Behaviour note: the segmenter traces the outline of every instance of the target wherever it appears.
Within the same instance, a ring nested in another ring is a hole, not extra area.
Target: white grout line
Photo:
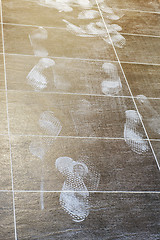
[[[30,90],[8,90],[8,92],[25,93],[34,93],[35,95],[38,94],[48,94],[63,95],[69,95],[84,96],[100,97],[111,98],[126,98],[131,99],[132,97],[128,95],[127,97],[127,95],[123,96],[124,95],[119,96],[115,96],[98,94],[94,94],[80,93],[65,92],[61,92],[47,91],[37,92]]]
[[[32,137],[47,138],[59,138],[74,139],[90,139],[105,140],[113,140],[117,141],[120,140],[124,141],[126,140],[122,137],[97,137],[77,136],[59,136],[61,135],[54,137],[56,136],[48,135],[44,135],[28,134],[24,134],[10,133],[10,136],[13,137]],[[160,139],[154,139],[150,138],[150,141],[159,142],[160,142]],[[0,136],[8,136],[8,134],[0,134]],[[148,141],[148,139],[143,139],[144,141]],[[134,139],[135,138],[131,139],[134,140]],[[137,140],[136,138],[135,140]]]
[[[139,13],[137,12],[142,13],[157,14],[160,14],[160,12],[156,12],[152,11],[142,10],[130,9],[126,9],[113,7],[112,9],[126,11],[136,12]]]
[[[50,56],[46,56],[49,58],[57,59],[68,60],[75,60],[95,62],[117,62],[116,60],[102,59],[90,59],[92,58],[88,59],[86,58],[82,58],[74,57],[75,58],[70,57],[66,57],[62,56],[64,57]],[[22,56],[26,57],[41,58],[32,54],[27,54],[11,53],[5,53],[5,55],[12,56]],[[0,54],[4,54],[2,53],[0,53]]]
[[[90,139],[105,140],[122,140],[124,141],[125,139],[120,137],[115,138],[113,137],[93,137],[81,136],[83,137],[79,136],[59,136],[61,135],[54,137],[56,136],[46,135],[40,135],[28,134],[24,135],[26,134],[9,134],[14,137],[14,136],[17,137],[15,136],[22,137],[33,137],[48,138],[57,138],[55,139],[59,138],[72,139]],[[142,140],[148,141],[148,139],[144,139]],[[138,140],[133,138],[132,138],[132,140]],[[127,139],[129,138],[125,138]]]
[[[111,37],[108,29],[106,24],[101,10],[97,1],[98,0],[95,0],[96,2],[101,16],[109,37],[109,39],[111,43],[117,59],[119,63],[119,65],[123,74],[124,77],[130,93],[134,104],[141,122],[145,133],[151,149],[156,162],[157,166],[160,172],[160,165],[158,161],[157,157],[155,153],[150,140],[147,132],[143,122],[142,118],[140,114],[136,103],[131,90],[127,79],[126,77],[123,69],[119,58],[117,52],[115,48]]]
[[[116,95],[112,96],[110,95],[96,94],[92,93],[94,94],[86,93],[79,93],[65,92],[61,92],[47,91],[43,91],[37,92],[30,90],[20,90],[12,89],[8,89],[8,92],[13,93],[11,92],[22,93],[27,93],[44,94],[54,94],[65,95],[69,95],[86,96],[100,97],[113,98],[125,98],[132,99],[132,96],[126,95]],[[156,97],[147,97],[147,99],[152,100],[160,100],[160,98]],[[134,99],[139,99],[139,97],[137,96],[133,96]],[[1,88],[0,92],[4,92],[3,88],[2,90]]]
[[[47,56],[54,59],[69,60],[82,61],[97,62],[113,62],[117,63],[119,62],[115,60],[101,59],[90,59],[80,58],[74,57],[76,58],[68,57],[61,57],[51,56]],[[143,65],[156,66],[160,66],[160,64],[152,63],[136,62],[121,61],[121,63],[126,64],[132,64]],[[37,59],[41,57],[39,57],[34,55],[25,54],[15,53],[5,53],[5,55],[10,56],[26,57],[30,57],[37,58]],[[2,55],[4,54],[0,52],[0,55]]]
[[[22,27],[32,27],[37,28],[42,27],[48,29],[60,29],[66,31],[66,28],[64,27],[51,27],[47,26],[35,25],[24,24],[16,23],[4,23],[3,21],[3,25],[15,26]],[[136,36],[143,37],[147,37],[160,38],[160,35],[154,35],[150,34],[152,35],[137,33],[133,33],[121,32],[122,35]]]
[[[131,33],[119,32],[123,35],[133,36],[142,37],[147,37],[160,38],[160,34],[159,36],[157,35],[153,35],[141,34],[135,33]]]
[[[62,193],[60,192],[69,193],[81,192],[84,193],[100,193],[117,194],[160,194],[160,191],[146,191],[148,190],[144,191],[140,190],[141,191],[136,190],[138,191],[130,191],[124,190],[126,191],[120,190],[112,190],[96,191],[75,191],[77,190],[73,191],[69,191],[55,190],[46,190],[42,191],[38,190],[14,190],[15,193]],[[12,192],[12,190],[0,190],[1,193]]]
[[[154,66],[160,66],[160,64],[156,63],[158,64],[154,63],[147,63],[137,62],[133,62],[121,61],[122,64],[127,64],[140,65]]]
[[[13,208],[14,222],[15,238],[15,240],[17,240],[17,236],[16,223],[15,204],[14,195],[14,189],[13,176],[12,159],[11,147],[10,130],[9,116],[8,109],[8,101],[7,84],[6,73],[5,56],[5,48],[4,39],[3,22],[2,5],[2,4],[1,0],[0,1],[1,17],[1,22],[2,22],[1,26],[2,36],[3,55],[4,68],[5,84],[6,100],[7,119],[8,127],[8,135],[9,141],[10,153],[10,157],[11,173],[12,188],[13,204]]]

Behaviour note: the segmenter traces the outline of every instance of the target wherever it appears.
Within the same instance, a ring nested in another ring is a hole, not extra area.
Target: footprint
[[[104,63],[102,66],[102,68],[104,71],[108,76],[108,78],[104,81],[101,83],[101,89],[103,93],[104,94],[109,96],[113,96],[118,94],[121,91],[122,87],[121,81],[119,76],[118,73],[117,68],[114,64],[110,63]]]
[[[55,116],[54,112],[50,111],[46,111],[44,112],[40,115],[39,124],[41,128],[41,130],[42,128],[44,132],[47,136],[48,134],[56,137],[57,136],[58,136],[61,131],[62,127],[60,122],[59,121]]]
[[[120,33],[116,32],[112,32],[114,33],[110,33],[110,35],[112,42],[110,41],[109,37],[107,38],[103,38],[104,41],[111,45],[113,41],[113,43],[114,45],[119,48],[124,48],[122,47],[126,44],[126,40]]]
[[[48,152],[51,147],[51,146],[56,139],[55,136],[56,138],[59,134],[62,128],[62,127],[58,119],[55,117],[53,112],[49,111],[45,111],[40,115],[39,124],[45,135],[49,135],[47,134],[54,136],[54,138],[52,137],[45,137],[40,140],[37,141],[37,140],[31,142],[31,143],[29,146],[29,150],[32,155],[39,158],[41,160],[40,165],[41,163],[41,191],[40,195],[41,209],[42,211],[44,208],[44,196],[43,198],[44,191],[43,193],[44,187],[44,161],[46,153]]]
[[[81,12],[80,12],[78,16],[78,19],[92,19],[100,17],[99,16],[99,12],[95,10],[85,10]]]
[[[53,112],[51,111],[44,111],[40,116],[39,121],[39,125],[40,127],[43,131],[44,135],[52,135],[52,137],[43,137],[41,140],[37,141],[32,141],[29,147],[31,153],[35,156],[41,159],[43,158],[46,153],[50,148],[53,142],[60,133],[62,128],[61,124],[57,118],[55,117]]]
[[[64,21],[67,25],[67,30],[73,34],[77,35],[75,36],[86,37],[90,37],[90,35],[88,35],[86,31],[80,27],[77,26],[71,23],[64,19],[63,18],[63,23]]]
[[[152,131],[153,131],[157,134],[160,135],[160,116],[155,109],[151,106],[150,102],[147,98],[146,96],[142,95],[138,95],[137,98],[137,100],[143,109],[143,112],[144,110],[147,116],[146,121],[146,122]]]
[[[46,88],[47,88],[48,78],[47,80],[47,75],[45,71],[50,71],[51,69],[53,79],[49,79],[52,80],[54,79],[54,72],[53,67],[55,64],[55,63],[52,59],[46,58],[41,58],[38,63],[34,66],[27,76],[28,84],[32,86],[33,87],[35,91],[40,91]]]
[[[85,185],[83,180],[84,176],[86,176],[88,172],[88,169],[86,165],[82,163],[78,162],[76,162],[72,159],[68,157],[61,157],[56,160],[56,167],[66,178],[66,179],[63,185],[61,194],[60,195],[60,203],[65,212],[66,212],[71,216],[73,221],[77,222],[81,222],[84,221],[89,214],[89,193],[86,186]]]
[[[30,42],[34,52],[35,57],[36,56],[42,57],[46,57],[48,56],[48,52],[44,46],[43,48],[43,45],[45,41],[48,37],[48,33],[46,29],[42,27],[39,27],[39,28],[35,30],[30,34],[29,35]]]
[[[31,0],[35,2],[36,1],[39,5],[50,8],[54,8],[58,10],[60,12],[69,12],[73,11],[73,8],[69,6],[70,1],[69,0],[65,1],[49,0]]]
[[[104,2],[105,1],[102,2],[99,4],[101,9],[105,15],[105,18],[107,18],[111,20],[118,20],[122,17],[121,13],[120,15],[114,13],[113,9],[107,6]]]
[[[85,177],[84,175],[84,181],[86,186],[89,192],[90,191],[96,191],[98,188],[100,180],[100,173],[98,173],[97,169],[95,169],[94,165],[89,161],[88,156],[81,155],[83,156],[79,158],[81,160],[77,161],[86,165],[88,169],[88,173]]]
[[[143,135],[138,131],[138,129],[141,125],[141,123],[138,115],[136,111],[134,110],[128,110],[125,112],[126,116],[126,122],[124,126],[124,137],[125,141],[127,144],[132,150],[133,151],[139,154],[143,154],[145,152],[149,150],[148,143],[143,139]]]
[[[95,118],[95,109],[94,109],[89,101],[85,99],[81,99],[76,106],[76,108],[71,110],[70,113],[77,135],[82,136],[88,136],[90,137],[95,136],[95,132],[93,128],[94,123],[93,121],[93,125],[91,121]]]
[[[73,34],[77,35],[75,36],[86,37],[95,37],[100,36],[105,38],[106,34],[107,34],[104,24],[101,23],[101,22],[86,24],[88,25],[81,25],[80,27],[73,24],[65,20],[63,20],[67,25],[67,30]]]

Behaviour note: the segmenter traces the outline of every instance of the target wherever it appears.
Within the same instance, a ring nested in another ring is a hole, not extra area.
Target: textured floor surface
[[[73,240],[160,240],[160,235],[160,58],[160,0],[154,0],[24,0],[0,0],[0,115],[1,119],[0,134],[0,240]]]

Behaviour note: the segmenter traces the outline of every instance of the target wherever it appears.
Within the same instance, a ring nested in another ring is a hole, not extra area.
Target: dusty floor
[[[159,0],[63,0],[1,0],[0,59],[0,151],[0,240],[40,240],[61,239],[70,240],[74,239],[83,240],[160,240],[160,103],[160,5]]]

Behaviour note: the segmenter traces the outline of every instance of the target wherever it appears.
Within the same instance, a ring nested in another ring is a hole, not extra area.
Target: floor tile
[[[160,59],[159,52],[156,50],[159,48],[160,42],[160,38],[152,37],[133,36],[129,35],[122,35],[125,37],[126,41],[126,45],[121,48],[116,47],[117,52],[120,59],[120,61],[130,62],[147,63],[158,64],[160,63]]]
[[[135,96],[140,95],[145,95],[146,97],[159,98],[160,98],[160,78],[159,80],[160,72],[160,66],[152,65],[134,64],[130,64],[122,63],[122,67],[124,71],[130,87],[133,95]]]
[[[107,14],[103,13],[103,15],[107,25],[110,27],[111,24],[117,24],[121,29],[121,31],[122,33],[139,34],[149,35],[160,36],[160,14],[158,14],[143,12],[127,11],[123,10],[113,9],[114,14],[116,14],[120,18],[116,20],[109,20]]]
[[[18,235],[18,239],[40,239],[38,240],[47,239],[83,239],[95,240],[118,239],[145,239],[147,240],[152,239],[159,240],[159,219],[160,213],[159,208],[160,200],[158,194],[149,194],[151,195],[143,194],[91,194],[92,201],[95,204],[90,207],[90,212],[87,218],[82,222],[74,222],[70,216],[62,208],[59,203],[59,195],[55,193],[46,193],[45,198],[46,206],[44,210],[40,210],[39,197],[37,193],[16,193],[16,200],[17,225]],[[75,210],[70,209],[71,213]],[[58,203],[60,207],[57,207]]]
[[[33,190],[40,191],[43,185],[43,190],[54,191],[61,191],[64,183],[64,181],[73,181],[73,187],[69,184],[66,190],[78,189],[81,191],[85,190],[82,184],[79,189],[77,183],[76,176],[73,174],[69,180],[64,172],[64,177],[60,170],[60,164],[68,161],[66,158],[71,158],[74,162],[74,164],[78,163],[86,167],[89,172],[80,181],[85,183],[86,188],[92,191],[96,190],[103,191],[108,190],[113,191],[156,191],[160,190],[159,184],[160,178],[154,157],[150,149],[142,154],[138,154],[132,150],[128,144],[123,140],[111,140],[89,139],[59,138],[45,138],[16,136],[12,136],[12,150],[13,164],[14,186],[15,190]],[[47,144],[49,141],[50,145]]]
[[[147,97],[143,95],[140,95],[139,98],[136,99],[137,105],[139,109],[141,116],[142,114],[143,121],[145,125],[147,131],[149,135],[150,139],[155,139],[160,138],[160,100],[157,100],[147,99]]]
[[[80,6],[76,0],[74,4],[70,4],[71,8],[69,12],[65,11],[59,11],[55,8],[53,6],[49,8],[49,4],[48,4],[43,1],[43,3],[38,0],[37,1],[33,0],[29,1],[21,0],[21,3],[17,0],[3,0],[3,22],[8,23],[25,24],[42,26],[55,27],[63,27],[65,26],[63,20],[64,19],[68,20],[69,21],[74,21],[74,24],[79,21],[80,23],[80,18],[81,14],[84,10],[84,8],[80,7]],[[92,8],[92,10],[96,11],[98,10],[96,6],[96,3]],[[63,7],[62,5],[61,3],[61,7]]]
[[[35,47],[37,51],[42,50],[47,55],[54,57],[71,57],[95,59],[100,59],[115,60],[115,55],[113,50],[111,44],[107,43],[100,37],[78,37],[64,29],[57,28],[51,29],[42,29],[30,27],[25,27],[8,25],[4,25],[5,49],[6,53],[29,54],[33,55],[33,49],[30,43],[29,39],[29,35],[32,34],[37,36],[34,31],[43,31],[44,36],[39,36],[42,37],[42,44],[38,39],[38,43],[34,42]],[[45,41],[43,37],[47,38]]]
[[[11,180],[11,171],[10,158],[10,154],[9,141],[7,136],[2,136],[1,134],[0,139],[0,156],[1,160],[0,165],[0,177],[1,175],[0,182],[0,190],[10,190],[12,189]]]
[[[4,54],[0,54],[0,89],[4,90],[5,89],[5,85],[4,70],[3,55]]]
[[[9,240],[13,240],[15,239],[14,232],[14,226],[13,211],[12,194],[13,193],[4,193],[0,192],[0,200],[1,204],[0,213],[1,217],[0,232],[1,232],[0,237],[1,240],[5,239]]]
[[[10,127],[11,133],[20,134],[53,135],[58,134],[64,136],[84,136],[91,137],[89,136],[104,137],[123,137],[124,125],[126,121],[125,110],[135,110],[132,99],[120,97],[102,97],[58,94],[32,93],[8,92],[9,102],[9,107]],[[54,122],[58,123],[57,130],[61,130],[58,133],[53,130]],[[48,128],[47,122],[49,119],[51,126]],[[41,124],[41,118],[45,125]]]
[[[120,8],[121,9],[126,9],[137,10],[148,11],[159,12],[160,10],[160,5],[159,0],[152,0],[154,1],[146,0],[147,1],[139,0],[133,0],[135,1],[129,0],[125,1],[121,0],[105,0],[106,5],[110,7]]]
[[[53,67],[48,67],[46,70],[45,67],[41,70],[40,63],[46,60],[34,56],[6,55],[6,70],[8,90],[42,91],[53,92],[79,93],[84,94],[112,95],[130,96],[128,88],[125,82],[124,77],[121,71],[119,64],[115,62],[111,63],[104,61],[84,61],[76,59],[48,59],[48,61],[52,61],[54,65]],[[116,82],[120,77],[120,85],[123,85],[117,91],[105,92],[102,84],[106,81],[111,81]],[[38,83],[38,78],[41,74],[47,80],[44,86],[41,85],[41,82]],[[114,71],[107,70],[109,73],[105,72],[105,66],[112,67]],[[38,77],[34,76],[39,72]]]
[[[7,134],[8,132],[7,116],[6,101],[6,96],[5,92],[0,92],[0,100],[1,98],[0,105],[0,113],[1,119],[0,130],[0,134]]]

